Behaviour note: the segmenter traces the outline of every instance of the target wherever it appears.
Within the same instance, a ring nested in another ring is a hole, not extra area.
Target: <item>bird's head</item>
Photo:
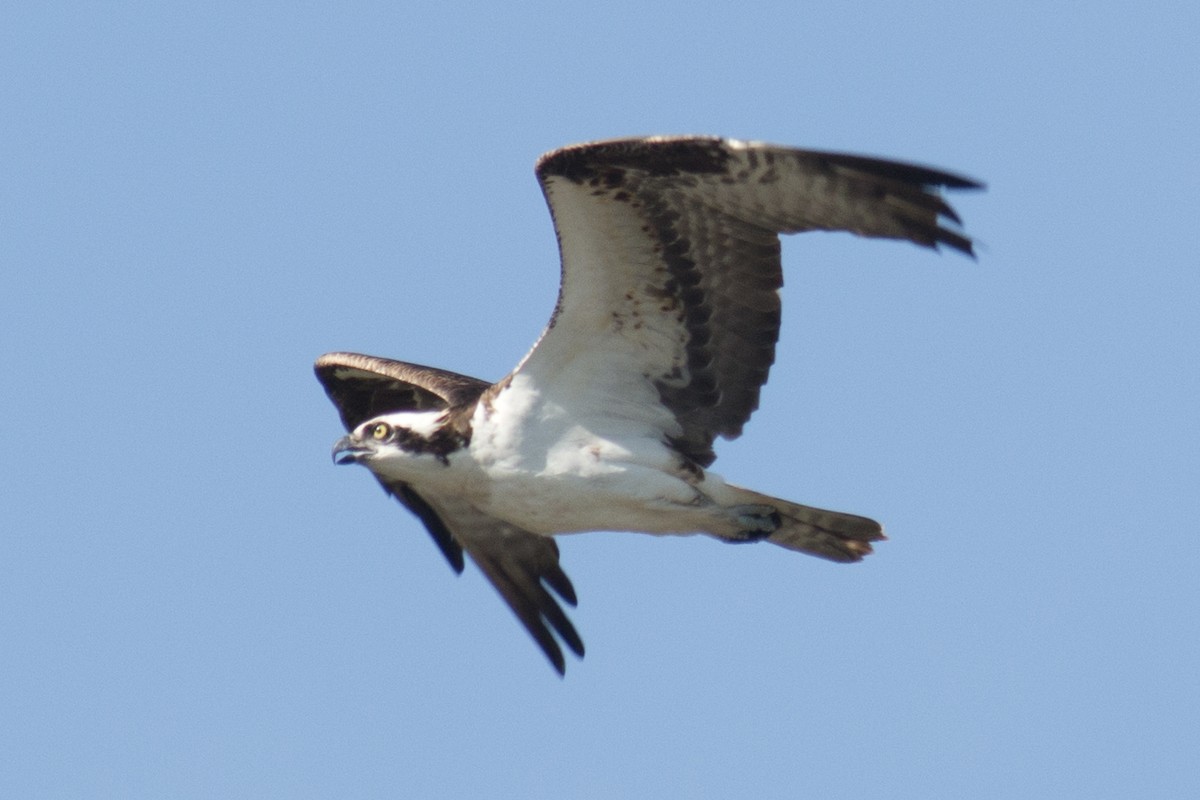
[[[452,429],[449,424],[448,415],[444,410],[395,412],[374,417],[358,425],[353,431],[336,442],[331,453],[336,464],[362,464],[378,474],[404,478],[434,466],[445,466],[451,453],[466,445],[466,438]]]

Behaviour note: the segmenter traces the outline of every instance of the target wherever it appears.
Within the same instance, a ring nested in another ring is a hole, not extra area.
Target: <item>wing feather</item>
[[[579,657],[585,653],[584,642],[554,595],[573,607],[578,603],[575,588],[560,565],[558,547],[553,539],[526,531],[486,515],[454,499],[428,501],[406,483],[381,481],[386,491],[419,518],[457,573],[462,573],[464,548],[539,646],[559,674],[565,674],[565,659],[555,634]]]
[[[455,572],[461,574],[464,568],[463,548],[432,506],[408,484],[397,481],[386,481],[379,479],[386,492],[417,517],[422,523]]]
[[[552,632],[557,634],[577,656],[584,656],[584,644],[563,609],[547,589],[547,585],[554,589],[564,601],[573,606],[576,602],[573,586],[559,565],[557,546],[552,539],[527,532],[498,521],[487,536],[468,544],[468,553],[488,578],[560,674],[565,674],[564,656]]]
[[[348,431],[365,421],[381,414],[399,411],[413,411],[464,406],[474,402],[490,384],[482,380],[441,369],[383,358],[353,353],[336,352],[320,356],[313,367],[316,375],[339,412],[344,425]]]
[[[590,409],[569,407],[572,399],[621,392],[628,398],[651,398],[667,416],[648,408],[645,423],[659,427],[683,454],[702,467],[714,461],[714,437],[735,438],[755,408],[772,364],[780,323],[780,233],[843,229],[863,236],[902,239],[934,249],[942,245],[972,256],[972,240],[942,223],[959,221],[957,215],[936,190],[978,187],[971,179],[924,167],[864,157],[702,137],[655,137],[576,145],[549,153],[538,161],[537,173],[556,225],[562,259],[562,282],[557,308],[543,336],[514,372],[528,376],[561,407],[586,415]]]
[[[436,509],[437,516],[492,584],[549,660],[559,674],[565,674],[564,656],[555,634],[578,656],[582,657],[585,651],[583,642],[555,595],[572,607],[577,603],[575,589],[560,565],[558,546],[552,538],[532,533],[485,514],[456,498],[429,497],[430,507]]]

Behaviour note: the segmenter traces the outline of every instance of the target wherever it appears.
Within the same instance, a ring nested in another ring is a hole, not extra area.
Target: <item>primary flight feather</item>
[[[595,530],[708,535],[730,542],[764,541],[838,562],[859,561],[883,535],[881,525],[867,518],[804,506],[734,486],[710,471],[715,437],[736,438],[755,408],[770,368],[779,331],[782,278],[779,233],[838,230],[972,253],[971,240],[944,222],[960,222],[937,188],[979,188],[975,181],[936,170],[889,161],[709,137],[649,137],[568,146],[542,156],[535,169],[554,220],[563,264],[556,310],[538,342],[510,374],[495,384],[440,369],[352,353],[324,354],[314,368],[349,433],[333,446],[336,462],[364,464],[391,495],[419,518],[455,571],[462,571],[464,549],[492,582],[560,674],[566,670],[560,642],[582,657],[584,644],[559,603],[576,604],[575,590],[559,564],[555,534]]]

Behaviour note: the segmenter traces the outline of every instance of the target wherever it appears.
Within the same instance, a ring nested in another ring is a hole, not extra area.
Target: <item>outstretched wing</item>
[[[903,239],[932,248],[946,246],[972,256],[971,240],[942,223],[959,219],[936,188],[972,188],[980,185],[965,178],[915,165],[714,138],[658,137],[575,145],[542,156],[536,169],[554,220],[562,258],[562,283],[555,313],[540,340],[513,373],[532,382],[545,397],[584,422],[590,414],[644,414],[643,423],[658,425],[681,453],[704,467],[714,461],[714,437],[735,438],[757,406],[760,388],[767,378],[779,332],[781,271],[779,234],[816,230],[847,230],[864,236]],[[571,406],[591,397],[588,409]]]
[[[460,501],[423,496],[405,482],[379,480],[387,492],[420,519],[454,570],[462,573],[464,548],[501,595],[561,675],[565,670],[564,656],[554,633],[577,655],[584,655],[584,644],[551,590],[572,607],[577,603],[574,588],[560,566],[556,542],[486,516]],[[314,370],[337,409],[348,431],[374,416],[395,411],[461,407],[474,403],[489,385],[484,381],[443,370],[376,357],[347,353],[330,353],[318,359]]]

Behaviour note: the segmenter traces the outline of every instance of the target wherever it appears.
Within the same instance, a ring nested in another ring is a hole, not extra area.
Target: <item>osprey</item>
[[[973,257],[971,239],[943,225],[960,221],[937,188],[979,188],[973,180],[923,167],[863,157],[708,137],[651,137],[573,145],[548,153],[537,162],[536,172],[554,221],[562,263],[558,303],[540,339],[510,374],[495,384],[445,370],[349,352],[320,356],[314,368],[349,433],[333,446],[334,462],[364,464],[388,493],[420,519],[454,570],[462,572],[464,549],[486,575],[561,675],[566,669],[558,639],[582,658],[585,645],[558,602],[576,605],[575,589],[560,566],[555,534],[600,530],[674,534],[703,533],[727,542],[765,542],[834,561],[858,562],[884,535],[872,519],[800,505],[729,484],[710,470],[715,437],[736,438],[754,410],[771,366],[780,323],[782,278],[779,233],[843,229],[863,236],[902,239],[935,249],[943,245]]]

